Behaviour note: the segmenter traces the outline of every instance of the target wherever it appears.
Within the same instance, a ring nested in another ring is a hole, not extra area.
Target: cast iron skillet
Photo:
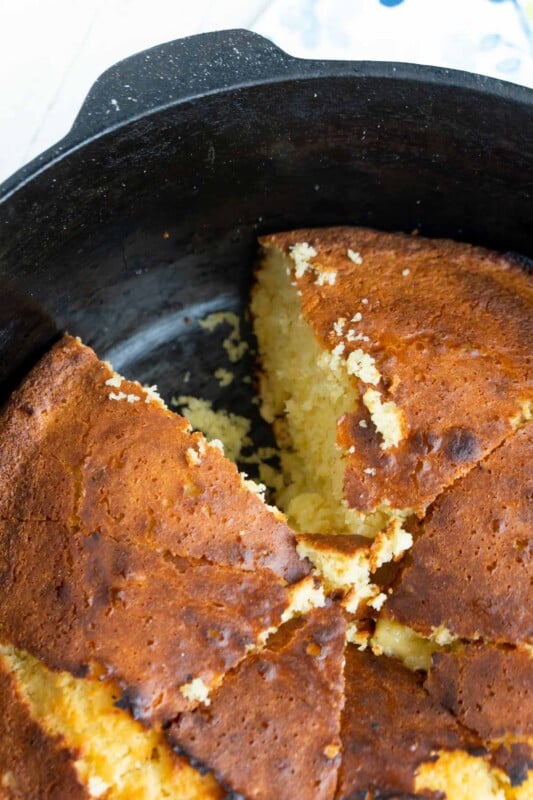
[[[80,336],[125,375],[158,385],[167,400],[173,394],[186,393],[208,398],[227,408],[250,413],[250,387],[237,378],[223,394],[212,374],[221,363],[223,328],[207,336],[197,321],[213,310],[244,310],[258,233],[301,226],[352,223],[452,237],[533,256],[533,91],[510,84],[457,71],[392,63],[309,61],[292,58],[263,38],[245,31],[224,31],[171,42],[120,62],[97,81],[66,138],[0,186],[0,395],[4,396],[64,328]],[[251,368],[246,358],[236,366],[241,375]]]

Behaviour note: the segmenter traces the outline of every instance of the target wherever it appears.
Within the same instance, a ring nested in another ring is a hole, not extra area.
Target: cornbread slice
[[[474,755],[479,742],[426,693],[418,676],[391,659],[384,657],[379,658],[366,651],[361,653],[354,645],[348,645],[346,652],[345,681],[345,704],[342,719],[342,759],[336,796],[337,800],[351,800],[355,798],[432,798],[443,795],[450,800],[505,800],[497,776],[484,758]]]
[[[0,641],[9,642],[43,660],[48,666],[82,676],[89,670],[116,678],[135,716],[161,724],[182,710],[209,701],[209,691],[252,649],[261,646],[268,635],[303,606],[322,601],[309,577],[302,583],[286,583],[304,577],[310,568],[296,554],[293,535],[280,516],[267,507],[220,452],[198,435],[189,435],[186,421],[166,410],[151,394],[115,375],[91,350],[66,336],[40,363],[9,402],[0,420],[0,589],[5,600],[0,605]]]
[[[0,799],[5,800],[27,800],[32,797],[41,800],[86,800],[89,796],[79,779],[73,766],[73,754],[59,736],[44,732],[32,717],[31,712],[23,697],[18,693],[15,678],[0,660]]]
[[[52,668],[83,676],[88,670],[113,676],[124,690],[123,702],[129,706],[136,718],[160,722],[173,718],[179,711],[207,700],[210,688],[218,684],[224,674],[279,625],[290,604],[290,595],[282,579],[265,570],[252,572],[157,553],[98,533],[82,535],[56,523],[0,521],[0,559],[9,567],[0,569],[2,600],[0,607],[0,638],[34,654]]]
[[[1,798],[28,800],[92,798],[102,797],[108,800],[159,800],[166,797],[175,800],[217,800],[225,795],[210,775],[202,776],[184,760],[171,750],[160,731],[146,729],[120,706],[120,689],[110,681],[74,677],[66,672],[52,672],[31,656],[9,646],[0,648],[0,670],[4,681],[9,681],[14,693],[4,696],[7,701],[2,707],[8,715],[0,717],[0,758],[7,794],[0,793]],[[51,754],[41,745],[42,741],[53,742],[55,749]],[[7,779],[4,765],[11,763]],[[22,721],[19,711],[25,715]]]
[[[431,670],[425,682],[425,687],[434,699],[444,707],[449,709],[461,723],[479,735],[483,742],[495,752],[493,757],[497,764],[510,776],[511,784],[517,787],[533,778],[533,656],[528,649],[498,647],[491,645],[471,645],[463,645],[452,652],[434,654]]]
[[[281,514],[266,507],[251,482],[246,483],[233,464],[227,461],[216,446],[210,444],[199,434],[190,435],[188,421],[167,409],[154,393],[118,376],[87,347],[66,335],[39,363],[10,400],[0,419],[0,517],[27,520],[49,520],[63,522],[75,530],[116,534],[120,525],[120,537],[183,557],[190,557],[251,571],[263,567],[292,582],[306,575],[309,568],[296,554],[293,535]]]
[[[508,643],[533,642],[533,561],[531,557],[533,525],[533,424],[527,423],[466,476],[451,487],[437,499],[420,526],[420,533],[406,561],[393,592],[382,609],[382,617],[406,625],[427,636],[436,629],[446,628],[453,637]]]
[[[223,785],[251,800],[326,800],[334,797],[340,754],[340,715],[343,702],[343,670],[346,627],[339,606],[330,604],[280,629],[263,651],[252,656],[226,678],[223,684],[213,695],[210,707],[182,714],[169,730],[169,737],[174,746],[213,771]]]
[[[380,515],[422,513],[443,489],[462,476],[513,432],[522,420],[531,416],[531,354],[533,343],[533,285],[523,270],[510,257],[451,241],[384,233],[361,228],[299,230],[261,238],[263,255],[251,304],[263,371],[261,390],[265,418],[275,421],[289,487],[280,501],[303,532],[365,532],[364,528],[379,527]],[[358,522],[354,510],[375,515]]]

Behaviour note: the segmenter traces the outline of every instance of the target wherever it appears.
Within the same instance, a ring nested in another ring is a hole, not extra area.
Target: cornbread
[[[351,644],[346,649],[345,702],[341,730],[343,754],[336,797],[340,800],[359,798],[419,797],[432,798],[433,787],[445,792],[447,797],[459,800],[504,800],[488,761],[477,753],[480,742],[426,693],[419,678],[392,659],[376,657],[367,651],[361,652]],[[455,784],[464,786],[461,792],[449,791]]]
[[[379,232],[362,228],[303,229],[261,238],[262,256],[252,303],[263,373],[263,414],[284,428],[285,466],[290,486],[286,507],[302,530],[307,530],[297,496],[315,494],[315,505],[339,527],[352,527],[349,511],[339,512],[344,499],[350,511],[422,514],[438,494],[508,437],[524,417],[530,417],[532,396],[530,364],[533,323],[533,286],[524,271],[509,257],[455,242]]]
[[[251,657],[227,676],[221,687],[214,692],[209,708],[183,713],[170,728],[169,739],[180,751],[213,770],[219,781],[231,791],[256,800],[316,800],[325,800],[334,798],[341,749],[340,734],[340,715],[343,703],[343,673],[346,623],[338,606],[330,604],[282,628],[269,641],[265,649]]]
[[[424,521],[420,523],[415,542],[382,613],[383,617],[407,625],[425,635],[440,627],[448,629],[451,636],[512,644],[533,642],[533,561],[531,557],[533,522],[533,425],[529,424],[516,432],[467,475],[444,492],[434,503]]]
[[[189,420],[168,411],[156,390],[122,378],[78,340],[65,336],[36,366],[0,413],[0,798],[143,800],[245,800],[533,800],[532,440],[530,355],[533,311],[531,282],[514,259],[469,246],[357,229],[340,228],[266,236],[251,305],[261,361],[260,389],[263,415],[274,425],[283,471],[269,483],[283,512],[263,502],[264,487],[238,471],[231,458],[260,465],[278,452],[254,448],[251,421],[216,410],[199,398],[180,398]],[[221,310],[202,322],[207,335],[224,323],[231,331],[223,346],[230,361],[240,359],[250,343],[241,340],[239,318]],[[226,385],[232,374],[221,367],[213,375]]]
[[[528,779],[528,770],[533,770],[533,656],[527,649],[468,644],[448,653],[436,653],[433,657],[433,664],[425,685],[432,697],[444,707],[449,709],[460,722],[470,730],[475,732],[495,750],[494,760],[509,775],[512,784],[518,786]]]

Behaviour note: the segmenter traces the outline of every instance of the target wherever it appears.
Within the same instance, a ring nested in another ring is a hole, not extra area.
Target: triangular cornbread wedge
[[[11,398],[0,419],[0,587],[5,600],[0,606],[0,639],[41,658],[48,666],[81,675],[89,671],[117,680],[131,709],[138,718],[164,723],[180,711],[208,701],[209,691],[242,659],[293,613],[293,601],[301,608],[322,600],[309,577],[303,585],[294,583],[310,569],[297,555],[293,535],[278,512],[268,508],[215,446],[188,432],[187,421],[166,410],[160,401],[138,385],[123,380],[78,341],[66,336],[48,353]]]
[[[333,800],[340,756],[340,714],[343,703],[343,677],[345,634],[345,623],[339,606],[331,604],[281,628],[262,651],[252,656],[226,678],[221,687],[214,693],[210,707],[182,714],[169,731],[169,739],[175,746],[212,771],[225,786],[243,796],[255,800]]]
[[[466,473],[530,415],[533,395],[530,357],[533,344],[533,287],[524,270],[512,258],[464,244],[353,227],[298,230],[261,238],[262,255],[251,305],[263,369],[262,397],[265,416],[277,424],[285,454],[284,467],[291,484],[284,502],[302,531],[332,532],[331,525],[358,528],[348,511],[421,514],[444,488]],[[318,529],[308,528],[313,511]]]
[[[427,518],[421,523],[417,538],[405,561],[405,565],[381,612],[382,617],[408,626],[429,637],[436,629],[447,629],[451,637],[507,643],[533,643],[533,559],[531,555],[533,524],[533,424],[527,423],[466,476],[443,493],[429,510]]]

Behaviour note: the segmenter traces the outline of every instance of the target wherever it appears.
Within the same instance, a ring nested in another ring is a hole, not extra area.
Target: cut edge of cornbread
[[[91,678],[77,678],[66,672],[53,672],[32,656],[9,645],[2,645],[0,649],[2,663],[15,679],[18,693],[27,704],[32,717],[48,734],[61,737],[67,747],[74,752],[74,766],[79,778],[92,798],[104,797],[108,800],[158,800],[163,797],[178,800],[214,800],[224,795],[211,775],[202,775],[183,758],[173,753],[160,730],[145,727],[133,718],[128,711],[117,706],[122,692],[110,681]]]
[[[337,422],[345,413],[353,412],[359,397],[354,377],[358,371],[371,369],[371,363],[347,364],[336,347],[331,352],[321,347],[310,327],[303,319],[298,293],[291,281],[287,257],[277,247],[267,247],[252,295],[251,308],[264,372],[260,376],[261,413],[268,422],[272,423],[281,449],[281,463],[286,485],[277,497],[278,504],[286,514],[293,527],[304,533],[349,533],[372,537],[383,528],[390,517],[404,518],[409,512],[398,513],[389,508],[382,508],[372,514],[364,515],[349,508],[344,498],[344,454],[337,442]],[[398,416],[389,408],[378,404],[374,395],[368,398],[375,423],[386,441],[397,437]]]

